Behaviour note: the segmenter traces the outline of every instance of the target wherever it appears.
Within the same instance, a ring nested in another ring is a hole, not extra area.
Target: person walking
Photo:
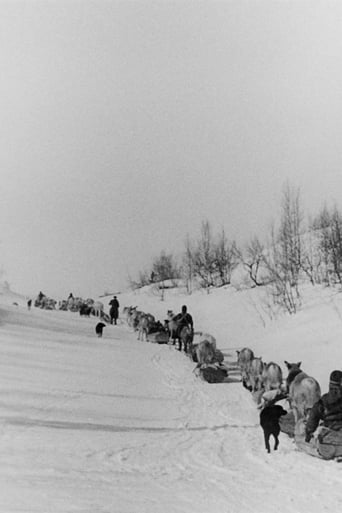
[[[119,302],[117,298],[117,296],[114,296],[112,300],[109,302],[110,308],[109,315],[110,313],[111,324],[117,325],[117,320],[119,316]]]

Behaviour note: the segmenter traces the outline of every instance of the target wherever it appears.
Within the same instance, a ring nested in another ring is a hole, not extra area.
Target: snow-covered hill
[[[342,465],[334,462],[324,462],[296,451],[291,439],[281,433],[279,452],[269,454],[265,452],[257,410],[249,393],[242,387],[237,374],[232,373],[230,383],[210,385],[197,379],[193,373],[194,364],[184,355],[167,346],[138,342],[135,334],[121,321],[118,326],[106,326],[102,340],[94,335],[95,318],[85,319],[74,313],[58,311],[26,310],[26,298],[4,292],[0,296],[0,412],[1,432],[0,485],[0,511],[6,513],[19,512],[160,513],[244,512],[249,513],[338,512],[342,504]],[[235,361],[235,350],[247,345],[266,361],[274,360],[284,367],[283,361],[302,361],[302,367],[320,381],[322,388],[326,392],[330,370],[342,367],[342,295],[335,290],[309,287],[303,291],[303,308],[296,316],[275,316],[261,290],[237,291],[229,287],[211,291],[210,295],[199,291],[190,296],[179,290],[168,290],[163,301],[150,289],[118,295],[122,310],[125,305],[135,305],[163,320],[168,309],[179,311],[184,303],[194,317],[195,329],[213,333],[228,362]],[[110,297],[101,298],[107,309]]]

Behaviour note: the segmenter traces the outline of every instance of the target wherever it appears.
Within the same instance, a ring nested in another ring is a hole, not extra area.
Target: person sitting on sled
[[[318,451],[318,455],[325,459],[331,459],[337,457],[342,457],[342,371],[338,370],[334,370],[330,375],[329,384],[329,391],[320,398],[314,405],[309,414],[305,430],[305,443],[314,443]],[[312,440],[314,433],[318,427],[316,439]]]

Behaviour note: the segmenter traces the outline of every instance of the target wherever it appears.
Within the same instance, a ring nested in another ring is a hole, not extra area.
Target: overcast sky
[[[300,189],[305,210],[317,212],[325,201],[342,204],[342,2],[321,1],[203,1],[54,1],[38,1],[0,1],[0,145],[0,261],[8,281],[16,291],[31,294],[42,291],[51,296],[74,294],[88,296],[124,289],[129,274],[134,277],[164,250],[178,255],[183,249],[185,236],[197,237],[203,220],[209,219],[215,232],[224,227],[228,237],[243,241],[253,235],[261,236],[278,213],[282,189],[286,180]]]

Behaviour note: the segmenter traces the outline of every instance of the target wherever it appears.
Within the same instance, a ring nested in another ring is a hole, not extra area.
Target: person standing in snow
[[[119,314],[119,306],[120,306],[116,296],[114,296],[112,300],[109,302],[110,308],[110,313],[109,311],[111,322],[111,324],[117,325],[117,321]]]
[[[72,310],[74,305],[74,297],[72,293],[70,293],[68,298],[67,300],[67,304],[68,310]]]

